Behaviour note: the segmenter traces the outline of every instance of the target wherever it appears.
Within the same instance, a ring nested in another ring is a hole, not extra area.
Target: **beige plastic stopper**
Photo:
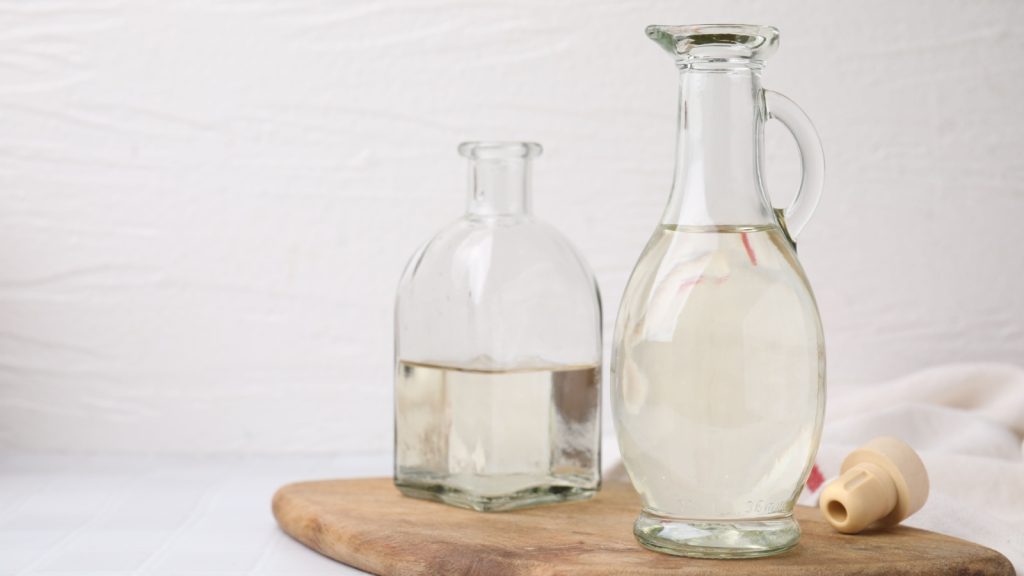
[[[895,525],[921,508],[927,499],[929,484],[926,470],[922,461],[915,451],[903,441],[890,437],[880,437],[869,442],[848,455],[842,464],[840,477],[831,483],[823,490],[819,502],[820,508],[827,521],[840,532],[850,534],[857,533],[876,523],[884,526]]]

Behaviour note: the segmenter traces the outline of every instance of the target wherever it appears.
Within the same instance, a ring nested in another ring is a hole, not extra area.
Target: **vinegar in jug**
[[[621,376],[615,406],[621,452],[628,463],[632,481],[646,503],[645,513],[655,518],[665,511],[684,512],[688,520],[767,519],[788,513],[810,463],[807,457],[817,446],[823,400],[818,384],[824,373],[824,356],[814,299],[790,242],[778,226],[662,226],[656,231],[634,272],[620,316],[622,341],[614,366]],[[662,530],[660,523],[640,520],[636,529]],[[688,538],[692,545],[699,545],[699,538]]]

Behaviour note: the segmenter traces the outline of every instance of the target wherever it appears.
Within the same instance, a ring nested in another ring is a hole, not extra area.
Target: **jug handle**
[[[782,94],[769,90],[762,90],[768,118],[779,120],[791,133],[796,141],[802,161],[802,175],[800,187],[792,203],[784,209],[774,209],[783,229],[793,244],[813,214],[819,202],[823,188],[825,163],[821,141],[810,119],[797,104]]]

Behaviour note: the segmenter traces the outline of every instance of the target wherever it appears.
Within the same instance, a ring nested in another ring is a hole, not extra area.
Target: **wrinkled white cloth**
[[[940,366],[884,383],[830,387],[823,436],[816,463],[828,481],[836,478],[843,458],[858,446],[878,436],[892,436],[903,439],[919,451],[929,473],[930,493],[925,506],[904,524],[965,539],[998,550],[1010,560],[1020,576],[1024,576],[1024,369],[1005,364],[971,364]],[[800,503],[815,505],[820,488],[813,492],[805,490]],[[612,467],[609,479],[624,477],[620,467]]]

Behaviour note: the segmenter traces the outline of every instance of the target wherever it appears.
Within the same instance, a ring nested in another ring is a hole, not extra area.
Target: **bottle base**
[[[395,485],[405,496],[434,501],[482,512],[500,512],[553,503],[591,499],[597,492],[597,488],[563,484],[549,484],[537,485],[507,493],[497,494],[481,494],[472,492],[453,486],[440,483],[420,483],[403,480],[396,480]]]
[[[639,543],[652,550],[673,555],[701,558],[728,559],[754,558],[778,554],[793,548],[800,538],[800,527],[791,515],[757,520],[724,520],[720,521],[692,520],[662,516],[644,510],[634,524],[634,534]]]

